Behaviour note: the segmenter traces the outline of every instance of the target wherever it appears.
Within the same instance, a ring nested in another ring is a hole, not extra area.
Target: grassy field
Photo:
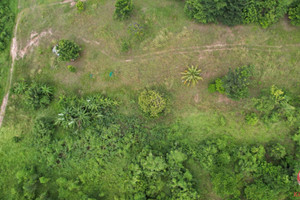
[[[263,29],[256,25],[247,25],[231,27],[211,24],[207,25],[198,24],[188,19],[183,12],[184,2],[171,0],[160,1],[156,0],[134,0],[134,15],[128,20],[122,22],[113,19],[114,1],[108,0],[88,0],[84,12],[80,13],[68,3],[64,4],[56,4],[58,0],[21,0],[19,4],[20,14],[20,21],[17,33],[19,54],[19,58],[16,62],[13,78],[13,82],[24,80],[34,80],[55,86],[55,97],[57,98],[62,94],[73,94],[84,95],[98,92],[121,102],[120,111],[127,115],[142,116],[137,103],[139,92],[145,88],[154,88],[168,96],[171,105],[169,111],[165,116],[155,120],[148,120],[151,127],[161,124],[172,124],[176,122],[189,130],[186,136],[187,141],[198,142],[215,135],[230,135],[242,143],[248,144],[265,143],[276,140],[285,143],[290,143],[288,137],[290,130],[285,121],[267,125],[261,122],[254,126],[248,125],[244,119],[245,113],[253,110],[251,98],[258,96],[260,89],[267,88],[275,84],[295,94],[299,94],[300,54],[300,27],[291,26],[286,18],[267,29]],[[255,67],[255,72],[249,98],[238,101],[234,101],[219,93],[209,93],[207,85],[217,78],[226,74],[230,68],[235,68],[252,63]],[[36,111],[24,110],[16,95],[11,95],[3,126],[0,131],[0,138],[2,142],[10,140],[13,136],[25,134],[32,126],[33,120],[38,116],[55,116],[58,110],[57,104],[53,103],[47,108]],[[55,54],[51,53],[53,48],[61,38],[72,40],[79,44],[83,50],[79,59],[74,62],[58,62]],[[185,86],[182,82],[180,73],[189,65],[199,66],[202,71],[203,81],[194,87]],[[132,38],[127,28],[133,23],[140,23],[145,29],[145,35],[141,40]],[[113,161],[111,168],[107,169],[107,174],[116,174],[119,169],[116,163],[122,166],[127,166],[125,161]],[[0,57],[0,64],[4,66],[10,65],[7,49]],[[122,41],[130,41],[131,47],[128,52],[121,52]],[[5,83],[8,76],[8,67],[0,72],[1,83]],[[117,181],[104,176],[103,180],[109,180],[114,186],[109,189],[117,191]],[[199,170],[196,163],[190,162],[190,168],[197,174]],[[209,190],[211,186],[200,181],[196,184]],[[76,67],[76,73],[71,73],[67,68],[68,64]],[[211,194],[210,199],[221,199]],[[197,179],[207,175],[199,173]],[[112,77],[108,76],[110,72],[114,72]],[[12,147],[12,153],[17,147]],[[26,152],[22,156],[26,158]]]
[[[57,87],[56,95],[67,93],[87,94],[98,91],[123,101],[125,113],[139,114],[136,104],[138,91],[146,87],[156,87],[164,89],[172,96],[172,111],[166,119],[182,118],[185,124],[191,125],[195,133],[191,137],[200,139],[210,134],[211,127],[215,126],[220,118],[224,118],[226,124],[217,132],[227,132],[237,138],[254,141],[258,138],[264,142],[278,137],[277,132],[285,133],[283,124],[265,128],[263,124],[251,128],[243,122],[243,111],[250,107],[250,99],[238,102],[232,101],[221,95],[208,93],[207,85],[215,79],[227,73],[228,69],[247,64],[253,64],[256,68],[252,96],[257,95],[257,88],[264,88],[275,84],[284,88],[294,90],[299,83],[296,74],[300,74],[300,54],[299,50],[300,38],[300,29],[290,25],[286,19],[268,29],[262,29],[256,25],[229,27],[218,25],[200,25],[186,19],[182,10],[183,3],[171,1],[158,2],[154,1],[136,1],[134,15],[130,20],[123,22],[113,20],[114,3],[110,1],[87,1],[86,10],[82,13],[78,13],[76,9],[68,4],[46,6],[55,1],[41,1],[34,6],[32,2],[21,3],[22,11],[17,35],[19,44],[19,49],[23,50],[28,46],[32,34],[50,31],[53,34],[46,34],[38,39],[36,44],[26,49],[25,57],[17,61],[14,80],[33,79],[53,84]],[[75,62],[69,63],[56,62],[55,56],[50,49],[62,38],[76,41],[83,49],[81,58]],[[189,88],[183,85],[180,78],[180,73],[190,64],[200,66],[204,80],[197,87]],[[122,41],[129,38],[128,26],[134,22],[142,24],[145,28],[145,35],[143,41],[133,40],[130,51],[124,54],[120,51]],[[12,116],[15,110],[11,110],[6,120],[7,125],[15,123],[9,120],[19,116]],[[77,73],[71,73],[66,69],[68,64],[75,65]],[[109,77],[110,71],[114,71],[114,77]]]

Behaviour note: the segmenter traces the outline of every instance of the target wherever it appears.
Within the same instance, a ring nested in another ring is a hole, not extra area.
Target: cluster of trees
[[[204,23],[217,23],[219,22],[223,24],[230,25],[256,23],[260,24],[264,28],[265,28],[273,24],[279,20],[284,14],[288,13],[291,19],[293,24],[299,23],[299,0],[295,0],[292,4],[292,1],[274,0],[253,0],[249,1],[239,0],[220,0],[216,1],[204,0],[187,0],[184,8],[185,12],[190,18],[194,19],[199,22]]]
[[[0,51],[3,51],[7,46],[10,42],[13,29],[14,25],[15,14],[10,6],[10,4],[9,0],[1,0],[0,3]]]
[[[206,178],[202,180],[211,184],[213,192],[223,199],[236,199],[263,200],[288,198],[297,187],[296,175],[298,171],[300,158],[300,129],[299,118],[291,123],[291,142],[288,147],[281,143],[274,141],[264,144],[249,145],[241,143],[228,136],[216,136],[199,141],[193,141],[185,140],[188,129],[179,123],[169,125],[159,124],[152,126],[143,119],[122,114],[118,110],[119,102],[98,94],[94,94],[82,97],[74,96],[62,96],[54,101],[55,115],[37,115],[32,124],[32,129],[27,131],[25,135],[14,137],[11,142],[6,144],[2,143],[0,151],[0,199],[135,199],[139,200],[148,199],[174,199],[194,200],[207,198],[205,184],[200,184],[199,175],[192,166],[196,166]],[[279,113],[281,118],[290,122],[288,111],[292,110],[295,118],[300,109],[300,103],[296,98],[288,97],[286,92],[274,86],[253,101],[260,120],[274,113]],[[149,116],[157,116],[165,104],[164,99],[156,90],[144,90],[140,95],[139,101],[142,112]],[[41,86],[48,87],[44,84],[19,82],[15,84],[13,91],[22,98],[30,88],[47,96]],[[40,98],[35,98],[35,102],[45,102]],[[235,71],[239,72],[247,67],[243,67]],[[254,117],[249,115],[249,122]],[[13,156],[6,152],[13,152]]]

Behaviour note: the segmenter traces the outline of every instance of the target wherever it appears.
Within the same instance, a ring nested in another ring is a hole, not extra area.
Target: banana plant
[[[185,71],[181,73],[182,75],[182,80],[185,82],[183,83],[188,85],[188,86],[192,85],[193,86],[197,84],[199,80],[203,80],[203,79],[200,74],[201,73],[201,69],[198,69],[198,67],[196,67],[192,65],[193,66],[188,67]]]

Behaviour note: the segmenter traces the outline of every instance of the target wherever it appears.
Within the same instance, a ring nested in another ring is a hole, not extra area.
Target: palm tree
[[[198,83],[199,80],[203,80],[204,79],[200,76],[201,70],[196,67],[192,65],[193,66],[187,67],[189,68],[180,74],[184,75],[182,76],[182,80],[184,80],[184,84],[187,84],[188,86],[192,85],[193,86],[197,83]]]

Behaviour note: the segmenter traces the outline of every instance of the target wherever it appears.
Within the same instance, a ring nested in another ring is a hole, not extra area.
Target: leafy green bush
[[[76,72],[76,68],[72,65],[68,65],[67,67],[70,72]]]
[[[216,92],[216,84],[215,83],[211,83],[210,85],[209,83],[208,90],[211,94],[212,93]]]
[[[79,0],[78,2],[77,0],[76,6],[78,11],[81,12],[84,10],[84,2],[83,2]]]
[[[183,83],[188,85],[188,86],[192,85],[193,86],[197,84],[199,80],[203,80],[203,79],[200,74],[201,74],[201,69],[198,69],[198,67],[196,67],[192,65],[193,66],[188,67],[185,71],[181,73],[182,75],[182,80],[185,82]]]
[[[166,106],[166,100],[157,92],[153,90],[147,90],[147,89],[142,92],[141,93],[138,99],[138,102],[141,109],[145,114],[150,116],[151,117],[158,117],[160,113],[161,113],[165,110]]]
[[[116,8],[115,11],[114,15],[115,19],[123,20],[129,18],[130,14],[132,13],[133,7],[132,0],[117,0],[116,4],[115,5]]]
[[[269,156],[274,159],[276,160],[280,160],[284,158],[285,157],[287,153],[285,147],[278,143],[277,144],[271,145],[268,149],[267,153],[269,153]]]
[[[217,91],[221,94],[225,93],[225,89],[224,86],[222,79],[218,78],[219,79],[216,79],[215,83],[216,91]]]
[[[79,56],[81,49],[77,44],[71,41],[67,40],[60,40],[57,46],[56,47],[58,57],[59,55],[59,60],[64,61],[76,60]]]
[[[33,82],[30,84],[25,83],[27,82],[22,81],[14,84],[13,90],[13,93],[20,95],[24,98],[24,103],[29,107],[35,109],[37,109],[45,107],[49,105],[53,97],[53,88],[41,83]]]
[[[231,98],[237,100],[244,98],[248,96],[248,87],[250,84],[250,77],[252,76],[254,67],[250,65],[248,66],[243,66],[233,70],[230,69],[228,73],[222,80],[226,95]]]
[[[28,88],[28,84],[24,81],[19,81],[21,82],[17,82],[13,85],[12,90],[12,92],[15,94],[24,94],[25,92]]]
[[[126,40],[123,40],[121,44],[121,52],[128,52],[130,48],[130,42]]]
[[[291,24],[296,25],[300,25],[300,0],[295,1],[289,8],[288,13],[288,14],[290,21],[291,19]]]
[[[246,115],[245,119],[247,123],[247,124],[252,125],[256,125],[259,119],[258,118],[257,114],[255,113],[250,113]]]
[[[290,97],[286,95],[284,91],[281,89],[273,85],[270,89],[266,91],[262,91],[262,93],[259,98],[253,98],[254,106],[260,113],[264,122],[268,123],[269,122],[273,122],[271,123],[277,122],[281,119],[283,119],[287,120],[291,123],[294,123],[295,119],[294,117],[296,113],[294,112],[296,111],[294,106],[290,104]]]

